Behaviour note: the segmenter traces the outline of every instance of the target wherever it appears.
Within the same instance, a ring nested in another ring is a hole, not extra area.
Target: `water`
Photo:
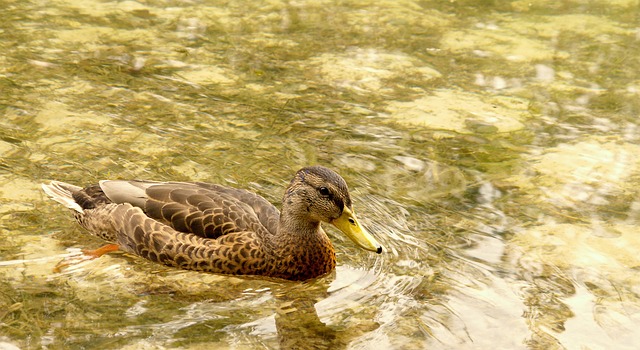
[[[532,349],[632,349],[639,340],[638,238],[639,102],[637,1],[548,2],[394,1],[224,2],[1,1],[3,20],[0,26],[0,112],[0,348],[179,348]],[[38,184],[53,179],[84,185],[106,178],[206,181],[248,188],[277,204],[294,171],[310,163],[334,167],[348,182],[360,220],[387,249],[381,256],[360,250],[331,227],[327,229],[337,249],[338,267],[332,275],[303,283],[211,275],[172,269],[119,253],[85,261],[79,249],[99,247],[100,241],[82,232],[65,209],[44,197]],[[72,264],[54,272],[60,261]]]

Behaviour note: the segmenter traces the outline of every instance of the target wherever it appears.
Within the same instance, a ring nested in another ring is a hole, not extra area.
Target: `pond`
[[[30,1],[0,0],[4,18],[0,26],[0,339],[0,349],[79,348],[126,349],[202,348],[331,349],[634,349],[640,326],[640,185],[640,31],[637,1],[336,1]],[[117,251],[89,261],[80,250],[103,244],[77,226],[69,210],[48,199],[39,185],[55,179],[82,186],[107,178],[211,182],[252,190],[279,207],[286,186],[298,168],[317,164],[335,169],[347,181],[359,219],[386,249],[379,255],[360,249],[332,226],[324,226],[336,249],[338,266],[333,273],[304,283],[181,271]]]

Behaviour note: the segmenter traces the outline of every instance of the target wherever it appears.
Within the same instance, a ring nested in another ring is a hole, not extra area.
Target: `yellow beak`
[[[376,241],[374,237],[365,230],[359,223],[354,213],[348,208],[344,208],[342,215],[338,218],[331,221],[331,223],[350,238],[355,243],[366,250],[373,251],[379,254],[382,252],[382,246]]]

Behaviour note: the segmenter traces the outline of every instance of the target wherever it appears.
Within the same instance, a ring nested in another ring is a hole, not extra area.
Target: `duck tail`
[[[83,208],[77,203],[73,197],[73,193],[74,193],[83,189],[80,187],[76,186],[62,182],[56,181],[51,181],[50,184],[41,184],[43,190],[50,198],[66,207],[74,210],[80,213],[84,213]]]

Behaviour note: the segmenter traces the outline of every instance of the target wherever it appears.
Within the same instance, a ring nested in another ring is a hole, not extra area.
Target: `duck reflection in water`
[[[106,180],[85,188],[56,181],[42,187],[52,199],[73,210],[75,219],[92,234],[108,241],[110,245],[85,253],[96,257],[114,250],[120,250],[171,266],[185,269],[223,274],[259,276],[297,281],[310,280],[330,273],[335,270],[336,260],[334,247],[321,226],[321,222],[331,223],[362,248],[378,253],[382,253],[382,247],[359,223],[353,209],[347,185],[343,178],[330,169],[320,166],[310,166],[298,170],[285,192],[281,212],[261,196],[246,190],[197,182],[169,182]],[[316,302],[326,298],[328,284],[295,284],[273,294],[278,303],[275,319],[281,348],[334,348],[346,345],[345,338],[319,320],[315,307]]]

